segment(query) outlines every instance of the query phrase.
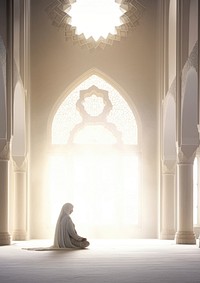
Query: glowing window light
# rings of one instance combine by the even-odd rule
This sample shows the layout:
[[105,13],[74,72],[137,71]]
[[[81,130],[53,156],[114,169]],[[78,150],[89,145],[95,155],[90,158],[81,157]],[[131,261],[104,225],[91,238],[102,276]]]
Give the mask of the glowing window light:
[[[81,116],[79,112],[76,108],[76,104],[80,96],[80,90],[84,90],[89,88],[94,85],[100,89],[107,90],[109,98],[112,104],[112,109],[107,117],[107,122],[115,124],[117,129],[122,135],[122,140],[124,144],[138,144],[138,130],[136,120],[131,109],[128,104],[118,91],[114,88],[108,83],[106,81],[95,75],[93,75],[84,81],[69,94],[60,106],[57,111],[54,117],[52,125],[52,144],[67,144],[71,132],[76,125],[80,124],[82,120]],[[102,104],[101,100],[96,99],[96,103],[100,103],[98,104],[95,109],[94,105],[91,106],[91,110],[87,110],[87,112],[92,113],[96,109],[100,109]],[[90,105],[90,98],[84,102],[87,103],[86,110]]]
[[76,134],[74,139],[74,143],[79,144],[116,144],[116,139],[111,132],[107,130],[107,129],[100,125],[97,126],[89,125],[85,127]]
[[[64,202],[72,202],[75,207],[73,218],[81,230],[85,227],[90,227],[91,232],[100,226],[103,230],[109,225],[111,229],[120,223],[120,227],[126,229],[127,225],[137,225],[139,220],[139,161],[138,156],[123,156],[115,153],[103,155],[96,153],[94,154],[88,152],[84,154],[76,155],[72,157],[51,156],[49,161],[49,174],[48,180],[51,193],[51,221],[54,226],[60,210]],[[124,237],[128,232],[124,229],[123,233]],[[108,231],[105,230],[105,237]]]
[[[48,186],[51,192],[51,216],[52,225],[54,225],[60,209],[64,202],[72,202],[75,207],[73,218],[80,229],[79,231],[91,237],[95,237],[96,233],[99,235],[119,237],[130,236],[133,232],[133,227],[139,223],[139,157],[131,152],[127,155],[115,150],[110,147],[108,153],[106,146],[111,145],[116,143],[116,138],[114,134],[108,130],[105,123],[113,123],[121,133],[124,145],[129,144],[138,144],[137,126],[135,118],[128,104],[122,96],[108,83],[96,75],[92,75],[72,91],[63,102],[58,109],[54,117],[52,125],[52,144],[67,144],[71,133],[76,126],[82,123],[82,117],[75,105],[80,98],[80,91],[89,89],[93,85],[108,92],[109,99],[112,105],[112,109],[108,114],[103,124],[87,124],[76,132],[73,141],[77,146],[94,144],[100,146],[100,151],[91,150],[90,146],[83,150],[71,153],[69,152],[60,156],[55,155],[50,157],[49,161]],[[104,104],[101,98],[92,95],[84,100],[84,108],[87,113],[94,117],[98,116],[102,111]],[[88,230],[92,232],[88,235]],[[116,235],[113,231],[117,231]]]
[[64,10],[71,16],[71,20],[70,24],[76,27],[76,34],[79,35],[83,33],[86,39],[92,37],[96,42],[101,37],[106,39],[109,33],[113,35],[117,33],[116,27],[122,25],[120,18],[125,12],[125,10],[121,8],[119,4],[114,1],[116,0],[76,0],[76,2],[71,5],[71,9]]
[[86,112],[92,116],[97,116],[104,111],[103,110],[103,109],[105,105],[104,106],[103,100],[102,98],[95,96],[97,95],[93,95],[89,97],[87,97],[85,98],[83,104],[86,111]]

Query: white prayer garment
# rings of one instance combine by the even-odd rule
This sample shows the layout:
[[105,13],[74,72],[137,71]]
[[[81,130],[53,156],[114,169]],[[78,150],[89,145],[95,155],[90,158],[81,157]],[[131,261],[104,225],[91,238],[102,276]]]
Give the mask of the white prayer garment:
[[70,215],[73,211],[73,205],[70,203],[65,203],[62,208],[59,216],[57,221],[54,239],[54,247],[57,248],[85,248],[89,246],[89,243],[86,238],[82,237],[78,235],[75,229],[75,226],[70,216]]

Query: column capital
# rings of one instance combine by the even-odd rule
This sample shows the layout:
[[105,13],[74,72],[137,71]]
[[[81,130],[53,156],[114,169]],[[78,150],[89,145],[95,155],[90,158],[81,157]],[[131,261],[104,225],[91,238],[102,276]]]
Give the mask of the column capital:
[[175,174],[176,162],[176,160],[163,160],[162,163],[162,173],[165,174]]
[[8,161],[10,158],[10,142],[8,142],[8,141],[4,139],[0,139],[0,162],[1,160],[4,161]]
[[197,145],[180,145],[182,146],[177,146],[177,163],[180,164],[193,164],[194,159],[196,154],[196,151],[198,147]]
[[12,156],[14,171],[17,172],[25,172],[27,169],[27,157],[25,156]]

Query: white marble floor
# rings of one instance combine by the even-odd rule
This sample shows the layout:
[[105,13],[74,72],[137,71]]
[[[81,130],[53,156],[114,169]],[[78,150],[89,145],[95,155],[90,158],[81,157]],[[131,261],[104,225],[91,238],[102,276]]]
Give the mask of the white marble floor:
[[83,250],[37,251],[29,250],[25,248],[42,247],[46,247],[51,245],[51,241],[40,240],[21,242],[14,242],[9,246],[0,246],[0,283],[41,283],[45,282],[52,283],[101,283],[105,282],[110,283],[147,283],[164,283],[168,282],[173,283],[200,283],[200,248],[196,245],[176,245],[173,241],[155,240],[91,240],[90,248]]

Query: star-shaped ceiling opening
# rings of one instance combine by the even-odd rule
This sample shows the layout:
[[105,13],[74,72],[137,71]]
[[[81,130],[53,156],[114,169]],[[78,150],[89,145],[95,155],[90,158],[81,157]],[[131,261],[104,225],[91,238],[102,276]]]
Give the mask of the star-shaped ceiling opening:
[[86,45],[89,49],[98,47],[103,48],[107,45],[112,45],[114,41],[119,41],[123,37],[127,36],[129,30],[137,25],[145,9],[144,4],[144,0],[71,0],[54,0],[47,8],[47,12],[52,21],[53,25],[64,29],[64,32],[66,39],[71,38],[74,42],[78,42],[82,46]]
[[122,25],[121,17],[126,11],[120,7],[120,5],[115,2],[115,0],[78,0],[72,4],[70,8],[66,9],[65,12],[70,15],[71,19],[70,22],[71,26],[76,27],[76,34],[79,35],[84,34],[85,38],[88,39],[91,37],[97,42],[102,36],[105,40],[107,38],[109,33],[113,35],[117,33],[116,27]]

